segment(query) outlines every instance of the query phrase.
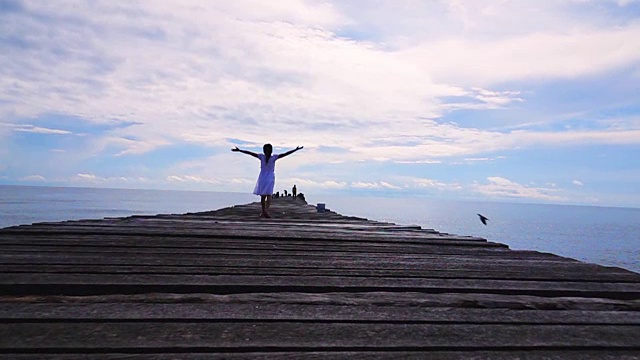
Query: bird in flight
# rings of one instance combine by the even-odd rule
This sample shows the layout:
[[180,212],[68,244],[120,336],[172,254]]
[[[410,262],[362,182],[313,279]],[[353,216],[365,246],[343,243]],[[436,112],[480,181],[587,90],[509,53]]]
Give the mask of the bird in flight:
[[489,220],[488,218],[480,214],[476,214],[479,216],[480,220],[485,226],[487,225],[487,221]]

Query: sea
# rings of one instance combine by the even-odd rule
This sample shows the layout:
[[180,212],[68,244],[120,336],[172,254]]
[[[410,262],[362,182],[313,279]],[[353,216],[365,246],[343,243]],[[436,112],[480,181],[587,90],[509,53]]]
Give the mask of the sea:
[[[640,273],[640,208],[628,208],[471,201],[447,200],[424,197],[420,198],[360,196],[347,196],[335,194],[305,194],[308,203],[314,205],[321,203],[331,210],[342,214],[405,225],[417,225],[445,233],[476,236],[508,245],[512,249],[547,252],[591,263],[619,267]],[[128,216],[136,215],[175,214],[213,210],[234,205],[253,202],[260,199],[249,193],[155,190],[20,186],[0,185],[0,228],[4,227],[41,222]],[[481,214],[490,219],[486,226],[481,223],[477,214]]]

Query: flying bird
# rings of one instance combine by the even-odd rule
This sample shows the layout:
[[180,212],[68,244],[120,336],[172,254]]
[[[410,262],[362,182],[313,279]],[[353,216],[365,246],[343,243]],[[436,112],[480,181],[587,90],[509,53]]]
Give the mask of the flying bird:
[[479,216],[480,220],[485,226],[487,225],[487,221],[489,220],[488,218],[480,214],[476,214]]

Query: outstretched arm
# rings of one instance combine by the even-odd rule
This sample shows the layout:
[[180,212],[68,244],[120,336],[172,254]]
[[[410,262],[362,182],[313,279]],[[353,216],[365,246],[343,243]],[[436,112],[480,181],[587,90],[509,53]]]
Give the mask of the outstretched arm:
[[279,155],[278,158],[282,158],[291,154],[301,149],[303,149],[303,147],[298,146],[296,148]]
[[242,150],[240,149],[236,146],[233,150],[232,148],[231,151],[236,152],[240,152],[245,154],[250,155],[254,157],[259,158],[258,154],[247,150]]

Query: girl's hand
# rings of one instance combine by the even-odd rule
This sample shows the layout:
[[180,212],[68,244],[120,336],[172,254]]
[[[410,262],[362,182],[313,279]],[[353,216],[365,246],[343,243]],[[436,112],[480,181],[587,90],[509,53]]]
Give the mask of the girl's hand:
[[240,150],[237,146],[233,149],[231,149],[231,151],[236,152],[240,151]]
[[305,148],[302,146],[297,146],[295,150],[297,150],[295,151]]

